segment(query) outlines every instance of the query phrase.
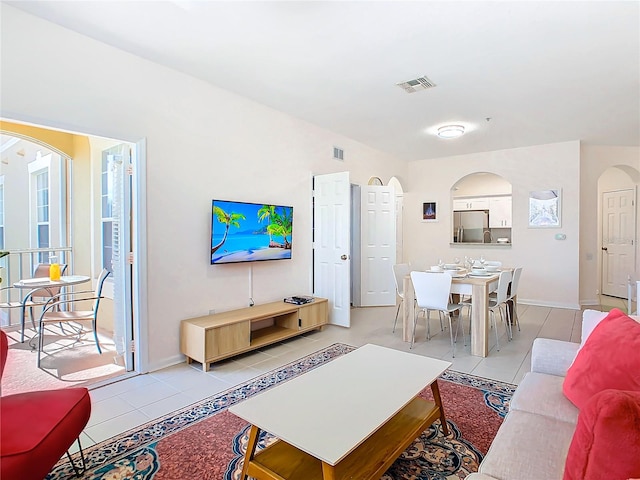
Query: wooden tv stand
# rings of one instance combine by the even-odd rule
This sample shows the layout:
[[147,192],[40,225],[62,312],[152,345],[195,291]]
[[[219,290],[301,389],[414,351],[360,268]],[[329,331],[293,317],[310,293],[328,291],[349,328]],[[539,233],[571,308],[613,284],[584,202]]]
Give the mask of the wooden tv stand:
[[328,300],[323,298],[315,298],[313,302],[301,306],[281,301],[184,320],[181,322],[180,349],[187,358],[187,364],[196,361],[201,362],[204,372],[208,371],[211,363],[259,348],[313,330],[321,330],[328,322]]

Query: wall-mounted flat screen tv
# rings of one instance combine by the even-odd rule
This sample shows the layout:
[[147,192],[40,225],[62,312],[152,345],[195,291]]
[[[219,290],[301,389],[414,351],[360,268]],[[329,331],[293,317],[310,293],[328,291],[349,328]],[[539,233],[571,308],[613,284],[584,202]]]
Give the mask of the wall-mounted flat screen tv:
[[212,200],[211,264],[216,264],[290,259],[292,251],[292,239],[293,207],[276,205],[217,200]]

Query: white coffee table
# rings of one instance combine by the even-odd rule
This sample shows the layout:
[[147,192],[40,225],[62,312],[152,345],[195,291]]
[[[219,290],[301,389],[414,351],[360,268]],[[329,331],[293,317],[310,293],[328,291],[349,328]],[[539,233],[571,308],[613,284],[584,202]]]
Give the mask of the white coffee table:
[[[445,417],[436,380],[452,363],[440,360],[369,344],[313,370],[231,407],[230,412],[252,424],[241,478],[271,479],[332,480],[351,478],[366,479],[378,479],[410,443],[440,417],[444,433],[448,434]],[[281,440],[255,454],[255,449],[260,429],[269,432]],[[435,403],[417,396],[429,384],[432,389]]]

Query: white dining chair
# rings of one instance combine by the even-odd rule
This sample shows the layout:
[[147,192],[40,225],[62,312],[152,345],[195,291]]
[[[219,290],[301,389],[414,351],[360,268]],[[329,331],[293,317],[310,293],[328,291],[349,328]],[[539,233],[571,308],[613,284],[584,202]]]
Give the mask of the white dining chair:
[[[520,331],[519,319],[518,318],[516,305],[515,298],[517,294],[520,278],[523,268],[521,267],[516,267],[513,272],[511,283],[506,302],[507,304],[507,313],[513,312],[513,319],[509,314],[508,320],[508,324],[510,332],[510,338],[513,339],[513,325],[517,325],[518,331]],[[513,304],[509,307],[509,303]]]
[[392,266],[393,271],[396,290],[397,295],[400,299],[397,310],[392,331],[394,334],[397,323],[399,313],[400,309],[403,304],[405,295],[404,294],[404,279],[410,272],[410,263],[402,263],[400,264],[396,264]]
[[460,310],[460,304],[450,302],[450,294],[452,279],[451,275],[443,273],[425,272],[411,271],[411,277],[415,293],[417,306],[414,322],[410,348],[413,348],[415,340],[415,334],[418,317],[421,311],[425,313],[427,332],[427,339],[430,339],[429,311],[434,310],[439,312],[440,320],[443,313],[448,317],[452,352],[452,356],[455,357],[455,345],[452,326],[452,318],[451,314],[456,311]]
[[[506,329],[507,337],[510,341],[511,337],[509,324],[508,315],[508,308],[506,303],[508,299],[507,293],[512,277],[511,271],[506,270],[499,273],[498,285],[495,298],[490,297],[488,307],[491,319],[492,325],[494,329],[496,338],[496,347],[498,352],[500,350],[499,339],[496,317],[496,309],[500,315],[501,320],[506,323]],[[503,317],[502,308],[503,306],[507,312]]]

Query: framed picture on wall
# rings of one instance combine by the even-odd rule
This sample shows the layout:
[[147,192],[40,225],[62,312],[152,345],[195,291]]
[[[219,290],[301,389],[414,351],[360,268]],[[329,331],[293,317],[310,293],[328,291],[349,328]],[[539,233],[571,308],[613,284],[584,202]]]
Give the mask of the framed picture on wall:
[[530,228],[553,228],[561,227],[561,189],[551,189],[549,190],[541,190],[529,192],[529,220],[528,224]]
[[422,222],[433,222],[437,221],[437,202],[424,202],[422,209]]

